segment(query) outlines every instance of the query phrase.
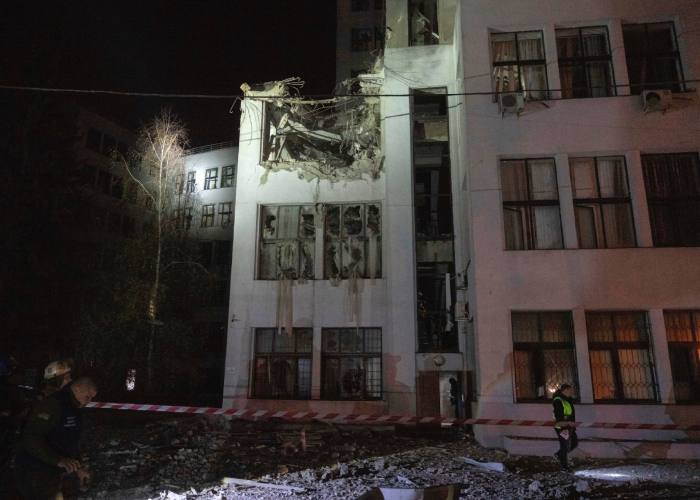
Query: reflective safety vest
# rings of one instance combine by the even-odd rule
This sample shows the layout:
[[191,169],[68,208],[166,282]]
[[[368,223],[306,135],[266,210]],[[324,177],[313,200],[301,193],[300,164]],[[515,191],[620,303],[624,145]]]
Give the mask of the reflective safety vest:
[[[560,397],[557,397],[553,399],[553,403],[557,400],[561,401],[563,405],[564,416],[567,421],[572,414],[572,408],[569,402],[565,400]],[[553,411],[553,419],[556,423],[557,420],[556,417]],[[556,429],[560,429],[560,427],[556,426],[555,427]]]

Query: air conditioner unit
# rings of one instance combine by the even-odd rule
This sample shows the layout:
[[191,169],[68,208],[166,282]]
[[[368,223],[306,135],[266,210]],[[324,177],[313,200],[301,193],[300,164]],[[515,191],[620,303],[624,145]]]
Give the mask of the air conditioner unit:
[[502,115],[506,113],[514,113],[519,114],[523,110],[525,106],[525,102],[523,93],[504,93],[498,95],[499,105]]
[[645,113],[656,111],[661,111],[663,112],[672,107],[673,101],[672,92],[669,90],[644,90],[641,95],[643,108]]

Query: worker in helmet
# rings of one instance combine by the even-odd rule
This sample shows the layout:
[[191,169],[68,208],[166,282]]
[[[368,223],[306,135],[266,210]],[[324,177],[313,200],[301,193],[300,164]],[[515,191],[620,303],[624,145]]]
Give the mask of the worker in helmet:
[[553,404],[553,418],[555,422],[554,428],[557,434],[560,448],[554,455],[555,458],[559,463],[563,471],[568,472],[572,472],[568,462],[568,454],[578,446],[578,438],[576,432],[576,427],[567,423],[575,421],[575,412],[572,386],[568,384],[562,384],[560,388],[553,395],[552,406]]
[[51,395],[57,392],[72,381],[71,374],[73,367],[73,359],[65,359],[60,361],[55,361],[49,364],[45,370],[43,387],[39,391],[36,397],[38,401],[42,400]]

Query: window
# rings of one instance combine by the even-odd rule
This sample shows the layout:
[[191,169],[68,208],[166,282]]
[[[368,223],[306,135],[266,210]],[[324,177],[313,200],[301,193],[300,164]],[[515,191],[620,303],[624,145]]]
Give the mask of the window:
[[312,329],[294,329],[291,335],[277,329],[255,329],[255,357],[253,371],[252,397],[257,398],[276,399],[310,399],[311,395],[312,337]]
[[624,157],[601,157],[597,158],[570,158],[570,167],[576,227],[579,248],[623,248],[636,246],[634,226],[629,189]]
[[556,30],[557,48],[562,94],[564,99],[594,97],[605,97],[615,95],[612,67],[612,61],[608,38],[607,27],[589,27],[587,28],[561,29]]
[[221,225],[225,227],[231,223],[232,217],[232,202],[225,203],[219,203],[219,212],[221,219]]
[[188,172],[187,177],[187,181],[186,192],[189,193],[193,193],[195,192],[196,180],[196,172]]
[[642,155],[642,164],[654,247],[693,247],[700,246],[700,161],[697,153],[681,153],[683,154]]
[[88,131],[86,141],[86,147],[91,150],[95,152],[99,153],[101,144],[102,136],[101,132],[91,127]]
[[314,266],[316,229],[314,224],[315,216],[314,206],[263,206],[261,217],[261,242],[260,249],[258,279],[267,280],[275,280],[282,276],[288,279],[314,279]]
[[540,30],[529,32],[505,33],[491,33],[494,91],[498,93],[515,92],[523,92],[526,100],[539,100],[548,99],[545,53],[544,49],[543,34]]
[[368,28],[364,29],[352,29],[351,34],[351,52],[359,52],[370,51],[374,48],[372,47],[373,41],[373,28]]
[[202,214],[201,227],[203,228],[214,227],[214,215],[215,217],[214,210],[215,206],[213,205],[204,205],[202,208]]
[[229,187],[234,187],[234,166],[227,166],[222,168],[222,177],[221,186],[222,188]]
[[176,228],[184,230],[189,230],[191,227],[191,223],[193,215],[193,207],[188,207],[174,210],[172,218]]
[[322,333],[322,399],[340,400],[349,399],[375,400],[380,399],[382,394],[381,367],[381,328],[343,328],[341,329],[324,329]]
[[368,11],[370,7],[370,1],[368,0],[352,0],[351,3],[351,10],[354,12],[364,11]]
[[662,22],[645,24],[630,24],[622,26],[626,58],[631,94],[637,95],[646,89],[669,89],[675,92],[681,92],[685,90],[683,74],[675,29],[673,22]]
[[119,176],[114,176],[113,179],[111,193],[112,196],[117,199],[122,199],[124,190],[124,179]]
[[102,154],[105,156],[111,156],[116,148],[117,147],[117,143],[116,139],[104,133],[103,137],[102,150]]
[[111,187],[111,174],[104,170],[98,168],[97,179],[97,189],[104,194],[109,194]]
[[649,340],[650,335],[647,314],[643,312],[586,312],[586,320],[594,397],[595,402],[657,402],[657,394],[655,378],[653,356]]
[[563,243],[555,163],[554,159],[534,159],[532,160],[502,160],[500,165],[503,196],[504,227],[507,250],[559,249],[563,248]]
[[384,49],[385,44],[386,32],[386,27],[374,27],[374,50],[379,50]]
[[664,316],[675,396],[677,403],[700,403],[700,310],[694,311],[664,311]]
[[127,186],[126,193],[126,200],[131,204],[136,204],[138,195],[138,185],[134,182],[129,182]]
[[206,170],[205,181],[204,189],[207,190],[212,189],[216,189],[216,185],[218,176],[218,168],[212,168]]
[[342,205],[326,205],[325,229],[324,268],[324,277],[327,279],[340,277],[346,279],[355,273],[361,278],[381,278],[381,205],[376,203],[365,204],[358,203]]
[[573,386],[578,396],[578,389],[573,328],[570,312],[512,312],[511,317],[512,323],[514,368],[516,383],[516,397],[518,402],[541,400],[539,401],[551,400],[553,394],[561,384],[567,383]]
[[440,43],[438,20],[438,0],[409,0],[409,41],[411,46],[416,46],[435,45]]

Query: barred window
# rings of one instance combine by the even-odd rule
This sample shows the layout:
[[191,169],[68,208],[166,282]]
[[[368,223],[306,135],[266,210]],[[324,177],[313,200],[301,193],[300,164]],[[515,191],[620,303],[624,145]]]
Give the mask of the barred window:
[[630,195],[624,157],[602,157],[598,158],[570,158],[570,166],[576,229],[579,248],[623,248],[636,246],[636,242]]
[[548,99],[548,86],[543,35],[542,31],[530,31],[528,32],[496,33],[491,34],[494,91],[498,93],[517,92],[523,92],[526,99],[539,100]]
[[252,397],[270,399],[311,399],[312,348],[313,329],[294,329],[291,335],[273,328],[255,330],[255,353],[252,388]]
[[595,27],[564,29],[556,29],[556,40],[562,93],[562,97],[566,99],[572,98],[605,97],[615,95],[612,67],[612,58],[608,40],[608,31],[605,26]]
[[653,245],[659,247],[700,247],[700,160],[697,153],[642,155],[642,165],[652,233]]
[[222,177],[221,186],[222,188],[229,187],[234,187],[234,166],[227,166],[222,168]]
[[359,52],[370,51],[374,48],[372,47],[373,41],[373,28],[365,28],[361,29],[351,29],[351,52]]
[[276,280],[282,276],[288,279],[298,279],[302,277],[309,279],[314,279],[314,266],[316,229],[314,224],[315,216],[314,206],[297,206],[263,206],[261,210],[261,241],[259,247],[259,256],[258,279],[267,280]]
[[343,205],[326,205],[325,228],[325,248],[324,277],[327,279],[340,277],[346,279],[356,272],[359,278],[381,278],[381,205],[377,203],[356,203]]
[[214,207],[213,203],[212,205],[204,205],[202,208],[202,214],[201,227],[204,228],[213,227],[214,223]]
[[187,175],[187,179],[186,192],[189,193],[193,193],[195,192],[196,180],[196,172],[188,172]]
[[204,189],[207,190],[212,189],[216,189],[216,185],[218,177],[218,168],[212,168],[206,170],[205,177],[205,182]]
[[555,162],[553,158],[518,160],[501,160],[501,177],[503,197],[503,210],[506,250],[563,249],[563,242]]
[[381,369],[381,328],[341,328],[339,329],[324,329],[322,333],[322,398],[333,400],[353,399],[358,400],[373,400],[380,399],[382,394]]
[[696,404],[700,402],[700,310],[693,311],[664,311],[664,318],[669,349],[669,353],[676,403],[692,403]]
[[231,223],[232,213],[232,202],[225,203],[219,203],[219,212],[221,220],[221,225],[224,226]]
[[586,312],[586,320],[594,396],[595,402],[654,402],[658,400],[653,355],[650,342],[649,326],[647,313],[642,311],[633,312]]
[[513,336],[515,377],[516,381],[516,398],[518,402],[551,400],[553,394],[562,384],[567,383],[573,386],[578,396],[578,386],[573,328],[570,312],[513,312],[511,315]]

